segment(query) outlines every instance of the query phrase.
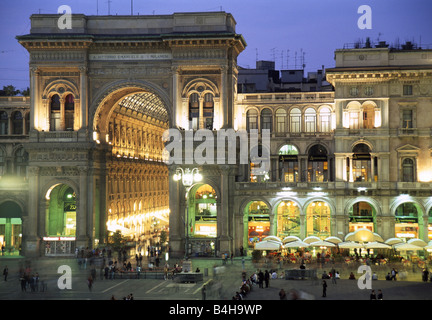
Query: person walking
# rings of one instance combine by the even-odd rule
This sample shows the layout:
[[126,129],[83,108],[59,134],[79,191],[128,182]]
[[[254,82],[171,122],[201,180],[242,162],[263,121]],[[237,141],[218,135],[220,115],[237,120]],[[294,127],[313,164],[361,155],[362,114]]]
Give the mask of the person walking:
[[331,270],[331,274],[332,284],[336,284],[336,270],[334,268]]
[[378,292],[377,299],[379,300],[383,300],[383,294],[381,289],[379,289]]
[[7,281],[8,272],[8,268],[6,265],[3,271],[4,279],[4,281]]
[[326,280],[323,280],[322,284],[323,292],[322,297],[326,297],[326,295],[327,285]]
[[262,271],[260,270],[258,274],[258,280],[259,288],[263,288],[264,275]]
[[268,271],[269,270],[265,270],[264,279],[265,283],[265,287],[268,288],[269,286],[270,275]]
[[281,289],[279,293],[280,300],[287,300],[287,296],[285,291],[283,290],[285,289]]
[[91,276],[89,276],[87,280],[87,284],[88,284],[89,291],[92,291],[93,280]]
[[390,280],[395,280],[396,282],[396,278],[397,272],[394,267],[393,269],[392,267]]
[[376,300],[377,298],[375,291],[376,290],[372,290],[370,296],[370,300]]

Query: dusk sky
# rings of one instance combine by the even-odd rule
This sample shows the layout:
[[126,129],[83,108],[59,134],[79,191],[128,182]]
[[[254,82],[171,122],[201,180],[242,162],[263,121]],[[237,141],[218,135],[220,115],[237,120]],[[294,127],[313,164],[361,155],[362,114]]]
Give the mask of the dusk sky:
[[[239,56],[238,63],[241,67],[254,68],[256,60],[274,60],[278,69],[295,69],[295,57],[297,52],[297,68],[301,63],[301,52],[304,52],[305,72],[334,66],[334,50],[342,48],[346,44],[369,38],[374,42],[384,40],[390,43],[411,41],[419,45],[432,49],[432,1],[426,0],[259,0],[133,0],[133,15],[171,14],[175,12],[224,11],[232,14],[237,22],[237,33],[242,34],[247,42],[247,49]],[[18,89],[24,89],[29,86],[28,53],[16,40],[15,36],[30,33],[30,16],[37,13],[48,14],[56,13],[60,5],[69,5],[74,13],[80,13],[88,15],[107,15],[110,9],[111,15],[131,15],[131,0],[0,0],[0,88],[11,83]],[[359,29],[357,20],[363,15],[357,12],[361,5],[369,5],[372,11],[372,29]]]

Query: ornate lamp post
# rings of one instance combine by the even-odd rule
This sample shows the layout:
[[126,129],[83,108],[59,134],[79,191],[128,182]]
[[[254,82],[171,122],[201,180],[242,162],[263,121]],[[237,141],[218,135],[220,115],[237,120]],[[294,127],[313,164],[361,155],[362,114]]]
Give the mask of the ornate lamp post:
[[174,181],[181,181],[186,190],[185,194],[186,208],[187,209],[186,214],[185,229],[186,227],[185,242],[185,259],[188,255],[188,248],[189,240],[188,242],[189,234],[189,215],[188,194],[190,189],[194,182],[198,182],[202,180],[202,176],[199,172],[199,168],[192,168],[194,169],[187,168],[183,170],[182,168],[177,168],[175,173],[173,177]]

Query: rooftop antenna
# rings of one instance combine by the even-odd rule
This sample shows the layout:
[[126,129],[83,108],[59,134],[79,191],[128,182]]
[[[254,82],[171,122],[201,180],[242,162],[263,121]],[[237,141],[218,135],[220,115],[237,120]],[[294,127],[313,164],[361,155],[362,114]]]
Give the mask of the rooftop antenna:
[[256,47],[256,63],[258,60],[258,50]]
[[295,69],[297,69],[297,51],[295,51]]
[[273,62],[275,62],[276,58],[275,57],[275,52],[276,48],[273,48],[271,49],[273,58]]
[[133,15],[133,0],[131,0],[131,15]]
[[107,1],[108,5],[108,15],[110,15],[110,5],[112,1],[110,0]]
[[289,68],[289,51],[291,50],[287,50],[287,59],[286,64],[288,70]]
[[282,63],[284,63],[283,50],[281,50],[281,67],[282,71],[284,68],[284,64]]

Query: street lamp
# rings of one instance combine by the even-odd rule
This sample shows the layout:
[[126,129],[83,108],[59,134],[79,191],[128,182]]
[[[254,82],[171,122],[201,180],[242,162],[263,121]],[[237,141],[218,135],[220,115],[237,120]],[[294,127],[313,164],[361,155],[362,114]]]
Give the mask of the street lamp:
[[188,194],[190,189],[194,182],[199,182],[202,180],[202,176],[199,172],[199,168],[192,168],[194,169],[187,168],[183,170],[182,168],[177,168],[175,173],[173,177],[174,181],[180,181],[181,179],[183,185],[186,189],[185,195],[186,207],[187,211],[186,212],[186,220],[185,225],[186,229],[185,240],[185,258],[187,258],[188,252],[188,248],[189,228],[188,223],[189,225],[189,215]]

